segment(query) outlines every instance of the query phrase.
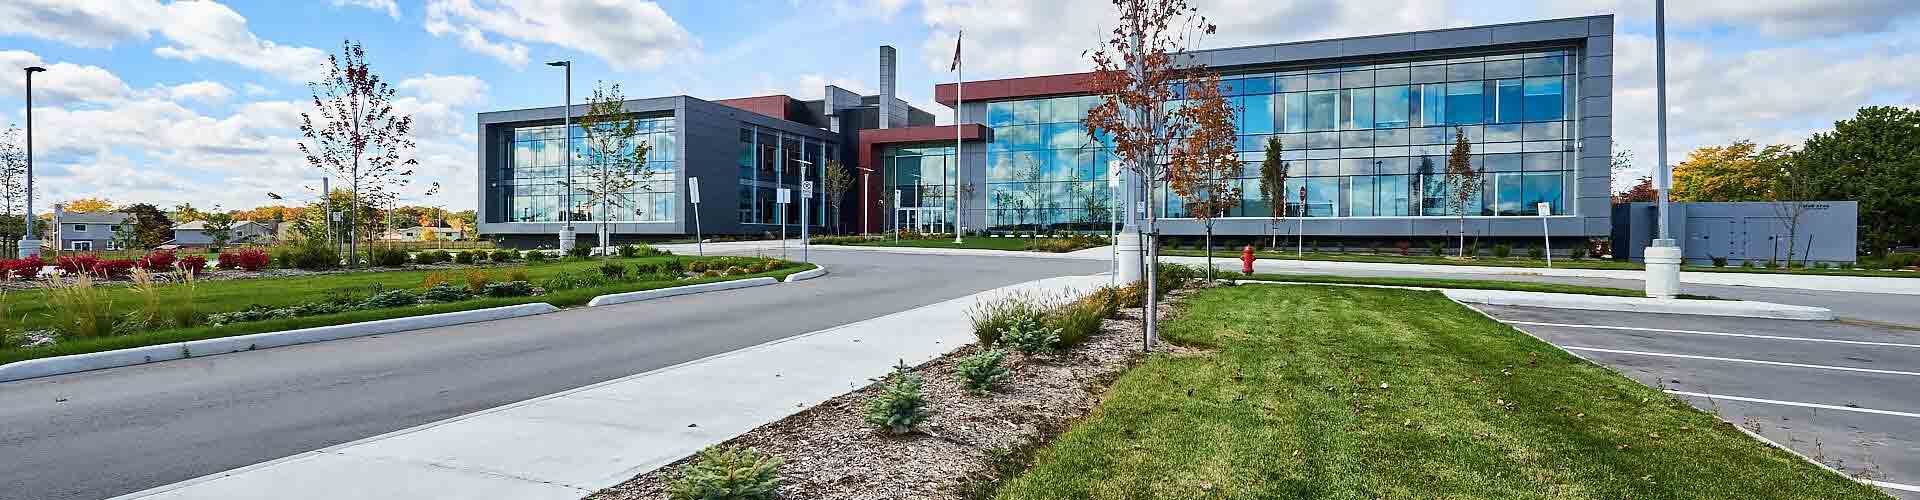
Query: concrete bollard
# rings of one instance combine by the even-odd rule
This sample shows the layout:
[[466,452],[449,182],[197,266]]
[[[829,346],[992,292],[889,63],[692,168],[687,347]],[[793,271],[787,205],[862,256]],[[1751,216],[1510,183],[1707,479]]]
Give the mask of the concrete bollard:
[[1647,297],[1670,299],[1680,294],[1680,267],[1682,260],[1682,249],[1676,246],[1651,246],[1645,248],[1644,258],[1645,268],[1645,284]]

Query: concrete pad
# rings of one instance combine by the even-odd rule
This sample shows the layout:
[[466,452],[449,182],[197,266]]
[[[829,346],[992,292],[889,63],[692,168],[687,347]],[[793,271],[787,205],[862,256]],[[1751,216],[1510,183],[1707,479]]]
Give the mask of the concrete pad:
[[464,500],[478,498],[494,498],[574,500],[592,492],[564,486],[476,472],[459,470],[418,463],[390,461],[315,452],[255,469],[236,471],[229,475],[216,475],[163,488],[117,497],[123,499],[176,500],[248,500],[266,497],[284,500],[336,500],[354,498],[387,498]]
[[1832,311],[1824,308],[1746,301],[1643,298],[1534,292],[1488,290],[1448,289],[1443,291],[1450,299],[1464,303],[1568,309],[1721,316],[1820,321],[1835,319]]

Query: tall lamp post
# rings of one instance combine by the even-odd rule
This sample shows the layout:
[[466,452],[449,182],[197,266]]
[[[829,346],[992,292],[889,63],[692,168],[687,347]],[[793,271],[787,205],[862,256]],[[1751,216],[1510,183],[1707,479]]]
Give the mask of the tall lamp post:
[[1667,161],[1667,119],[1664,14],[1664,0],[1656,0],[1656,60],[1658,151],[1657,179],[1658,237],[1644,252],[1645,271],[1647,275],[1644,280],[1647,296],[1655,298],[1674,298],[1679,292],[1679,269],[1682,258],[1682,252],[1669,232],[1669,213],[1668,191],[1670,184],[1670,171]]
[[870,177],[873,169],[866,167],[857,167],[862,173],[862,223],[861,232],[863,236],[869,233],[869,214],[871,203]]
[[563,127],[565,138],[563,145],[563,152],[565,168],[564,174],[566,179],[564,186],[562,218],[563,226],[558,235],[560,249],[563,253],[571,251],[576,244],[576,235],[571,216],[573,208],[571,196],[574,190],[572,173],[571,110],[571,66],[570,59],[546,63],[551,66],[564,68],[564,95],[565,103],[563,107]]
[[41,250],[40,241],[34,231],[33,194],[33,163],[32,78],[35,73],[47,71],[42,67],[35,66],[25,68],[26,90],[26,204],[24,214],[24,232],[17,251],[18,257],[23,258],[38,256]]

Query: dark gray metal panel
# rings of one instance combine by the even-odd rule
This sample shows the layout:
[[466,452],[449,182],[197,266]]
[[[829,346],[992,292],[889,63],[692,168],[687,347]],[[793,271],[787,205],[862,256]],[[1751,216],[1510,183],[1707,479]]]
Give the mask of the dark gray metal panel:
[[1488,28],[1465,29],[1434,32],[1414,33],[1415,43],[1415,50],[1430,50],[1475,47],[1493,44],[1492,31]]
[[1534,42],[1586,38],[1589,34],[1587,19],[1572,19],[1524,23],[1495,26],[1490,28],[1491,42],[1497,44]]
[[1587,54],[1593,56],[1613,56],[1613,39],[1612,35],[1598,36],[1587,37],[1586,46]]
[[1582,104],[1579,108],[1582,118],[1597,117],[1606,117],[1611,115],[1611,104],[1610,97],[1592,97],[1582,99]]
[[1341,45],[1337,42],[1318,42],[1314,43],[1290,44],[1273,47],[1274,62],[1289,62],[1319,59],[1337,58],[1342,55]]
[[1606,15],[1587,17],[1589,35],[1610,35],[1614,33],[1614,28],[1613,24],[1614,16],[1610,14]]
[[1581,78],[1579,82],[1580,97],[1600,97],[1611,96],[1612,84],[1612,78],[1608,76],[1587,76]]
[[1582,76],[1612,76],[1612,56],[1594,56],[1585,58],[1585,67]]
[[1582,119],[1579,129],[1582,138],[1605,140],[1611,138],[1611,118],[1608,116],[1595,116]]
[[1271,63],[1274,51],[1269,47],[1244,47],[1238,48],[1208,51],[1204,63],[1213,67],[1232,66]]
[[1586,156],[1578,159],[1579,163],[1577,166],[1579,173],[1579,178],[1591,178],[1595,177],[1610,178],[1611,158],[1607,156]]
[[1358,38],[1345,40],[1340,44],[1344,56],[1362,56],[1415,51],[1415,36],[1405,34]]

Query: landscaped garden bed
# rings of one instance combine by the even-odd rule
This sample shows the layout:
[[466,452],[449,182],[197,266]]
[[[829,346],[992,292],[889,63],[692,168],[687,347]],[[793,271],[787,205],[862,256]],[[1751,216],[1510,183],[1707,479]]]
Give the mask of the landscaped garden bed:
[[[1004,465],[1018,464],[1030,449],[1094,407],[1104,384],[1140,357],[1139,309],[1121,307],[1138,304],[1140,288],[1104,289],[1071,303],[1034,296],[1018,296],[974,310],[976,333],[983,340],[916,367],[900,367],[887,379],[748,432],[710,450],[592,495],[592,499],[696,498],[695,489],[716,484],[709,473],[717,466],[747,463],[778,464],[757,474],[783,498],[869,498],[962,499],[991,486]],[[753,496],[712,498],[763,498]]]
[[765,276],[780,277],[811,267],[773,259],[745,257],[683,257],[635,249],[625,257],[542,259],[537,257],[523,262],[505,254],[490,263],[485,257],[457,259],[465,263],[450,267],[431,256],[426,264],[406,264],[375,271],[333,272],[206,282],[183,270],[156,274],[136,267],[123,286],[99,286],[93,273],[63,274],[46,280],[43,288],[10,291],[0,295],[6,315],[0,321],[0,364],[22,360],[176,342],[539,302],[565,307],[585,304],[598,295]]

